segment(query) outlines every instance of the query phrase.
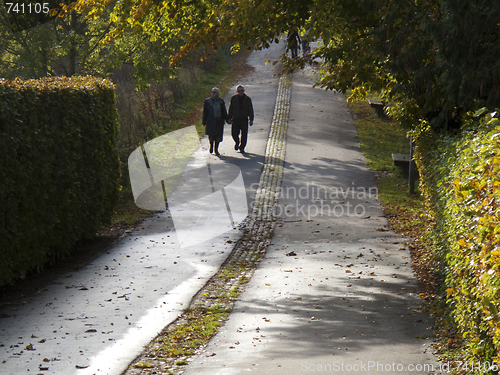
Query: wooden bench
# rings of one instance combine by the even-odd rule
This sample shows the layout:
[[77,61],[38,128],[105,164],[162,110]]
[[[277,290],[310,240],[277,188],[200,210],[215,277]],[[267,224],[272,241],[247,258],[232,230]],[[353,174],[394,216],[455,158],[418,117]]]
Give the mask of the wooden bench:
[[408,169],[409,168],[410,156],[409,154],[391,154],[394,165],[397,166]]
[[[392,158],[393,161],[395,166],[400,167],[404,177],[409,177],[410,158],[410,154],[391,154]],[[414,176],[417,180],[419,177],[418,170],[416,169],[416,165],[414,163]]]
[[376,113],[379,118],[387,118],[387,116],[384,110],[385,104],[383,101],[377,100],[368,100],[370,106],[375,109]]
[[[410,161],[410,154],[391,154],[394,165],[401,168],[402,173],[404,177],[410,177],[409,175]],[[414,175],[413,179],[417,179],[419,178],[419,174],[415,164],[413,166]],[[414,160],[413,163],[415,163]]]

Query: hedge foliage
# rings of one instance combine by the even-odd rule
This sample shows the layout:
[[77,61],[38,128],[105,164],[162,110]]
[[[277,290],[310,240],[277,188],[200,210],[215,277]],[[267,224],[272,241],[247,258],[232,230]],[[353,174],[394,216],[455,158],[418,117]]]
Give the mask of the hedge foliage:
[[116,149],[116,140],[118,128],[113,85],[108,81],[90,77],[56,77],[29,81],[0,79],[0,285],[6,284],[19,277],[22,273],[43,265],[51,256],[70,253],[77,242],[94,235],[102,223],[108,222],[119,197],[119,162]]
[[480,110],[476,115],[482,115],[481,119],[471,124],[458,135],[445,135],[438,137],[429,130],[422,131],[417,138],[416,160],[421,174],[421,187],[427,199],[430,211],[433,215],[436,254],[442,265],[445,276],[445,285],[448,301],[452,306],[454,317],[468,347],[467,355],[469,360],[482,363],[499,359],[500,349],[500,139],[500,121],[491,114],[484,116],[485,110]]

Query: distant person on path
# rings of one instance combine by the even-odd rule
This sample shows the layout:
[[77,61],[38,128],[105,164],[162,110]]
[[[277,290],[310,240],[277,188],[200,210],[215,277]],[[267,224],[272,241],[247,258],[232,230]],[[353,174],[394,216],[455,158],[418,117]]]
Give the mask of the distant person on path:
[[306,57],[309,55],[310,50],[309,41],[307,40],[307,36],[308,32],[306,29],[305,33],[302,38],[302,46],[303,56]]
[[211,97],[205,100],[203,112],[202,123],[206,128],[206,133],[209,137],[210,147],[210,153],[215,152],[215,155],[219,156],[220,154],[218,150],[219,144],[223,139],[223,135],[224,125],[228,118],[224,100],[219,97],[220,92],[217,87],[213,87],[211,91]]
[[291,30],[288,32],[287,41],[287,50],[291,50],[291,55],[292,59],[296,58],[298,55],[298,47],[301,42],[301,40],[299,34],[296,30]]
[[[245,94],[245,89],[243,85],[237,85],[237,94],[231,98],[228,117],[229,117],[229,121],[232,125],[232,136],[235,143],[235,150],[239,149],[241,153],[244,153],[247,142],[248,134],[248,125],[253,126],[254,114],[251,98]],[[240,131],[241,133],[241,141],[240,138]]]

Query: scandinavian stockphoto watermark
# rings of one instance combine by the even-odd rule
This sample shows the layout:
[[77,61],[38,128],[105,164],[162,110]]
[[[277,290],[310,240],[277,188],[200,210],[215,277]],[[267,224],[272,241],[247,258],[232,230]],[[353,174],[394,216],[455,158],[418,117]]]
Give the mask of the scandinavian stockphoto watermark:
[[[378,198],[378,187],[373,187],[355,186],[353,182],[350,186],[325,186],[311,181],[302,186],[283,186],[273,193],[278,203],[274,207],[276,217],[283,217],[287,218],[296,217],[303,217],[309,220],[314,217],[322,216],[335,217],[347,217],[351,216],[360,217],[365,217],[368,205],[373,204],[373,200]],[[249,205],[253,209],[258,208],[258,203],[254,201]],[[259,184],[252,184],[251,189],[256,190]],[[270,207],[262,207],[262,209],[267,209]]]
[[191,126],[155,138],[133,151],[128,160],[129,174],[135,202],[138,207],[148,210],[161,211],[169,209],[181,247],[185,247],[211,239],[232,229],[247,217],[248,211],[245,186],[240,169],[233,165],[209,165],[204,158],[192,158],[199,148],[199,141],[195,126]]
[[[241,171],[237,166],[228,163],[208,164],[204,158],[192,158],[201,148],[195,127],[191,126],[157,137],[134,150],[129,157],[128,163],[131,185],[136,205],[146,210],[161,211],[169,209],[181,247],[193,245],[216,237],[234,228],[248,216],[249,208],[266,213],[273,209],[275,217],[303,217],[309,219],[318,216],[339,217],[354,216],[361,217],[365,216],[367,207],[378,197],[377,187],[349,186],[328,187],[309,181],[303,187],[283,186],[271,191],[264,186],[249,207],[247,203],[246,190]],[[249,187],[256,192],[261,187],[260,183],[254,183]],[[274,199],[258,200],[263,194]]]

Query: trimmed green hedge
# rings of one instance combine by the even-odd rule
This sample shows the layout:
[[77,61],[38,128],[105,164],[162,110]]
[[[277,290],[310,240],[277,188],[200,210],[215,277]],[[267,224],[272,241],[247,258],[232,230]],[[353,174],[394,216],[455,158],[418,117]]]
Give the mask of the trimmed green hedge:
[[[442,266],[442,271],[446,277],[445,286],[449,304],[451,304],[456,322],[468,347],[467,356],[470,362],[498,361],[500,352],[500,145],[500,121],[489,114],[456,136],[442,136],[438,137],[429,130],[421,132],[417,139],[416,159],[421,175],[421,188],[426,196],[429,206],[429,211],[433,213],[434,235],[437,256]],[[490,373],[485,371],[476,373]]]
[[109,222],[119,196],[119,162],[116,149],[116,140],[118,128],[113,85],[108,81],[90,77],[55,77],[29,81],[0,79],[0,286],[8,283],[19,277],[22,273],[43,265],[52,255],[70,253],[78,241],[93,236],[102,224]]

